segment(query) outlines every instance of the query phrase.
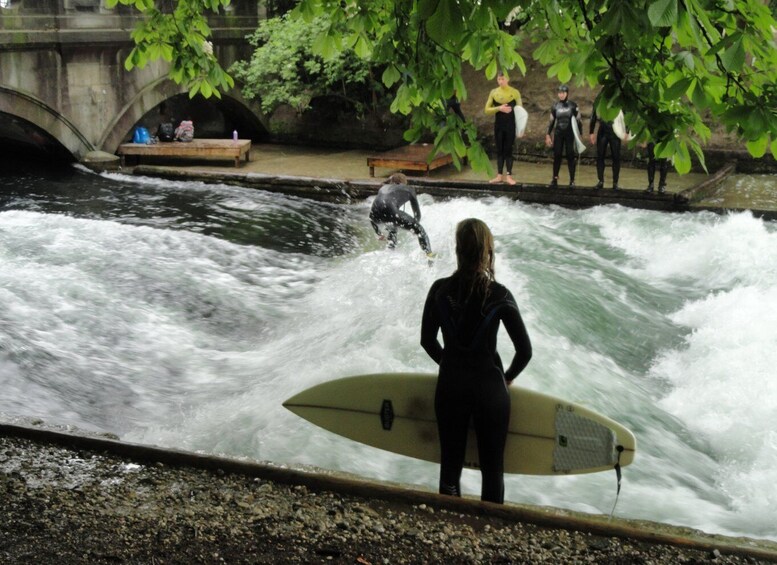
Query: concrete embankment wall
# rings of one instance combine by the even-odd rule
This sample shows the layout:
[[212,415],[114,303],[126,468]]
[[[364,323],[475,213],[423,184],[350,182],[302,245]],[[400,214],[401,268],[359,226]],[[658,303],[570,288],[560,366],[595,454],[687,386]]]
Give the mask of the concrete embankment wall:
[[[546,186],[537,184],[495,185],[483,182],[416,177],[408,181],[420,192],[440,198],[467,197],[506,197],[528,203],[565,206],[571,208],[583,208],[607,204],[617,204],[633,208],[670,212],[707,211],[721,214],[743,211],[724,208],[696,205],[699,201],[711,193],[730,175],[737,171],[737,164],[732,162],[721,168],[700,184],[678,193],[650,194],[634,190],[595,190],[591,188],[578,188],[574,190],[549,190]],[[140,165],[134,169],[134,174],[163,178],[230,184],[318,200],[341,202],[364,199],[375,194],[383,181],[379,179],[371,180],[351,180],[251,173],[246,173],[227,169],[217,172],[173,167]],[[777,220],[777,209],[771,210],[750,210],[754,216],[769,220]]]
[[262,463],[124,442],[111,438],[82,435],[39,427],[0,423],[0,434],[68,448],[118,456],[146,465],[160,463],[171,466],[196,468],[215,472],[214,482],[218,480],[218,473],[238,474],[284,484],[301,485],[315,491],[329,491],[345,495],[379,499],[401,504],[416,505],[422,504],[456,513],[495,517],[515,522],[529,523],[544,527],[572,530],[596,535],[629,539],[713,552],[717,550],[722,554],[746,556],[757,560],[777,562],[777,542],[706,534],[696,530],[641,520],[629,520],[599,515],[592,515],[560,509],[513,504],[500,505],[466,498],[448,497],[406,486],[366,480],[317,469],[293,469]]
[[[574,208],[580,208],[603,204],[616,203],[630,207],[666,211],[684,211],[688,209],[688,202],[684,196],[676,194],[647,194],[635,190],[609,191],[597,191],[590,188],[581,188],[573,190],[550,190],[544,185],[527,184],[509,185],[493,185],[483,182],[419,178],[415,177],[409,181],[419,192],[442,198],[459,197],[507,197],[529,203],[554,204]],[[134,174],[179,180],[192,180],[249,187],[312,199],[343,202],[362,199],[374,195],[384,181],[378,179],[366,181],[234,172],[230,171],[210,172],[202,170],[140,165],[134,169]]]

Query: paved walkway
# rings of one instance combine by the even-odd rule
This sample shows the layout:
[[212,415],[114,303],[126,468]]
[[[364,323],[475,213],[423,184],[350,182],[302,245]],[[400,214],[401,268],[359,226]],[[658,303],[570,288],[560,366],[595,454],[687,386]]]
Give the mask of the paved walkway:
[[[351,180],[370,180],[367,158],[378,152],[366,150],[332,150],[324,148],[316,148],[267,144],[253,144],[251,152],[251,160],[236,170],[231,163],[220,162],[216,165],[184,165],[187,170],[196,169],[213,172],[224,171]],[[514,165],[514,177],[518,183],[545,185],[552,179],[552,165],[549,161],[539,163],[516,161]],[[473,171],[468,165],[463,166],[461,171],[450,165],[432,171],[427,178],[440,180],[447,179],[459,181],[487,182],[488,176]],[[619,185],[624,189],[641,190],[647,186],[646,170],[622,166]],[[684,175],[670,172],[668,178],[668,191],[674,193],[694,186],[706,179],[707,175],[695,173]],[[581,164],[578,168],[576,182],[579,187],[593,187],[597,181],[595,165]],[[377,168],[375,172],[376,178],[385,178],[396,170]],[[569,181],[565,162],[560,173],[560,185],[565,186]],[[605,190],[611,188],[611,167],[605,170]],[[409,173],[410,177],[417,176]]]
[[[421,173],[408,173],[409,178],[416,179],[419,191],[441,196],[450,196],[452,189],[471,196],[487,194],[512,197],[527,202],[575,207],[585,207],[606,204],[619,204],[630,207],[667,211],[708,210],[720,213],[750,210],[755,216],[770,220],[777,220],[777,181],[771,180],[772,175],[739,175],[733,183],[729,177],[736,167],[726,166],[713,174],[693,173],[680,175],[673,171],[668,174],[667,195],[644,194],[647,178],[644,163],[625,161],[620,174],[620,192],[611,191],[611,166],[605,170],[605,190],[592,190],[597,181],[595,165],[587,159],[578,166],[576,178],[577,190],[567,191],[568,177],[565,163],[561,168],[559,190],[549,190],[547,186],[552,176],[552,163],[547,159],[534,161],[516,161],[513,170],[518,186],[488,184],[488,175],[474,172],[467,164],[459,170],[450,165],[434,170],[427,177]],[[144,175],[209,180],[252,186],[308,197],[336,196],[342,193],[342,187],[348,184],[350,197],[363,198],[374,193],[375,186],[396,170],[376,168],[374,178],[370,177],[367,158],[380,153],[372,150],[345,150],[259,143],[252,146],[250,160],[237,168],[229,161],[157,161],[165,166],[152,166],[154,161],[145,162],[135,171]],[[318,190],[326,184],[330,187],[312,195],[300,187],[305,184]],[[747,189],[740,189],[738,179],[747,178]]]

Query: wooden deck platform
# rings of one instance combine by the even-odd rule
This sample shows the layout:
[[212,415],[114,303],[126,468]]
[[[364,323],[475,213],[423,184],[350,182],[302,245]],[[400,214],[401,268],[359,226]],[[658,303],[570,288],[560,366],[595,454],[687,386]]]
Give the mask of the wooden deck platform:
[[234,159],[235,167],[239,167],[241,159],[244,155],[246,162],[250,160],[251,141],[246,139],[240,139],[236,141],[229,139],[195,139],[190,142],[160,142],[153,145],[129,143],[121,144],[117,151],[121,159],[121,165],[125,166],[125,156],[135,156],[139,161],[141,157],[166,157],[200,159],[206,160],[211,159],[219,159],[223,160]]
[[404,170],[424,171],[426,175],[432,170],[452,163],[452,159],[451,155],[445,154],[439,154],[429,161],[430,154],[434,146],[427,144],[415,144],[401,147],[376,155],[367,158],[367,162],[370,172],[370,176],[374,177],[374,171],[375,167],[390,168]]

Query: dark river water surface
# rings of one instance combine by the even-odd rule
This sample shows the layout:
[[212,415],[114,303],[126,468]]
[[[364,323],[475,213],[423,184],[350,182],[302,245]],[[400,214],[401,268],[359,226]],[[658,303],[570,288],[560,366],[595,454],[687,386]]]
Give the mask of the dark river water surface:
[[[436,370],[418,343],[422,305],[431,282],[454,271],[453,229],[459,220],[473,216],[485,219],[496,236],[497,279],[514,292],[535,347],[534,359],[519,380],[520,385],[582,403],[628,426],[638,438],[635,464],[626,468],[616,515],[685,525],[711,532],[777,539],[777,378],[777,226],[742,212],[723,216],[706,213],[668,214],[609,206],[578,210],[530,205],[498,198],[436,200],[421,194],[423,221],[439,259],[430,269],[413,236],[403,233],[393,253],[376,240],[367,220],[369,203],[327,204],[237,187],[98,174],[75,168],[1,175],[0,180],[0,414],[4,419],[41,418],[48,423],[116,433],[124,440],[295,465],[308,464],[373,478],[436,488],[438,466],[369,448],[316,428],[285,410],[280,403],[300,390],[326,380],[359,373]],[[565,477],[507,476],[507,500],[608,514],[615,500],[614,472]],[[463,485],[466,494],[479,493],[479,473],[466,470]],[[737,178],[750,191],[771,179]],[[503,358],[511,356],[507,334],[499,336]]]

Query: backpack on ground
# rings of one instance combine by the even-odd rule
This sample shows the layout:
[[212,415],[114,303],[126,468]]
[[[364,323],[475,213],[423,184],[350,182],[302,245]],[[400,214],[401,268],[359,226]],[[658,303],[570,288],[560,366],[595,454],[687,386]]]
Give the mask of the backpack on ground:
[[136,127],[133,137],[133,143],[140,144],[149,144],[151,139],[150,134],[147,128],[143,127]]
[[158,125],[157,136],[160,142],[170,142],[174,141],[175,137],[175,127],[172,122],[165,122]]

